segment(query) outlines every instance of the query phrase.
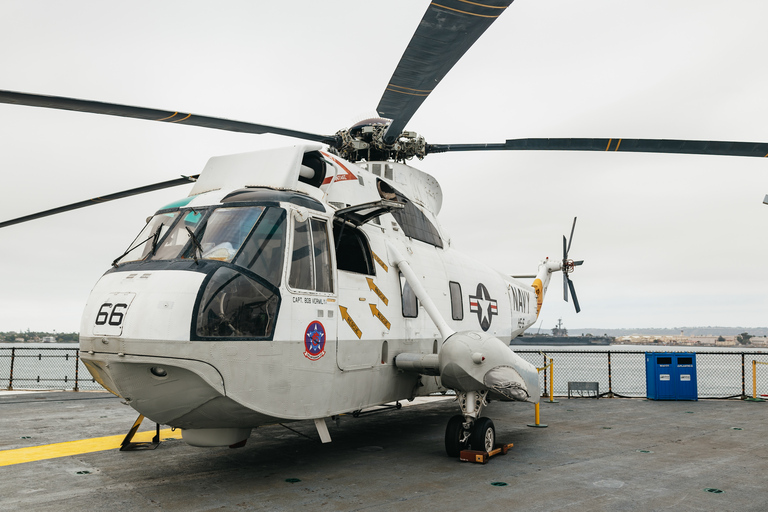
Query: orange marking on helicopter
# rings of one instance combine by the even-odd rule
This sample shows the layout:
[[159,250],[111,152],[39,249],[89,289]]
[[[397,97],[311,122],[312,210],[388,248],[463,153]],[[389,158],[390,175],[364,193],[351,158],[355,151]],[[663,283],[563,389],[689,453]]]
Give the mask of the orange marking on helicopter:
[[371,251],[371,253],[374,259],[382,268],[385,272],[388,272],[388,267],[380,258],[375,252]]
[[187,116],[181,119],[173,121],[170,122],[174,123],[181,122],[191,117],[191,114],[188,114]]
[[344,181],[353,180],[357,180],[357,176],[353,173],[337,159],[331,155],[324,152],[321,152],[324,156],[330,159],[334,162],[345,171],[346,174],[338,175],[334,178],[330,177],[325,178],[322,185],[326,185],[331,183],[333,181],[337,182]]
[[389,82],[388,87],[394,87],[400,89],[405,89],[410,91],[421,92],[430,93],[433,91],[431,90],[420,90],[397,85],[395,84],[390,83]]
[[[433,2],[431,5],[449,10],[463,14],[471,15],[473,16],[487,18],[497,18],[501,15],[483,15],[457,9],[438,4]],[[488,6],[482,6],[485,7],[490,7]]]
[[169,116],[165,118],[159,119],[156,121],[164,121],[170,119],[174,117],[179,113],[177,112],[176,112],[170,116]]
[[366,279],[370,290],[374,292],[382,301],[386,305],[388,305],[388,298],[384,294],[378,287],[374,282],[372,278],[367,277]]
[[386,91],[394,92],[403,94],[408,95],[420,97],[426,97],[430,94],[422,94],[410,93],[405,91],[389,88],[390,87],[386,88]]
[[619,147],[619,146],[621,143],[622,139],[619,139],[617,143],[616,147],[614,151],[618,151]]
[[543,304],[543,284],[540,279],[536,278],[532,284],[532,288],[533,287],[536,293],[537,301],[537,319]]
[[348,313],[348,309],[340,305],[339,306],[340,311],[343,321],[345,321],[353,331],[358,338],[361,340],[362,332],[354,321]]
[[612,139],[609,139],[607,146],[605,151],[609,151],[610,150],[610,146],[612,141]]
[[388,330],[391,329],[391,324],[385,316],[378,310],[377,305],[373,304],[369,304],[371,311],[372,315],[379,319],[382,323]]
[[460,2],[468,4],[474,5],[491,9],[499,9],[503,10],[507,8],[506,6],[495,6],[483,4],[478,3],[467,0],[457,0]]

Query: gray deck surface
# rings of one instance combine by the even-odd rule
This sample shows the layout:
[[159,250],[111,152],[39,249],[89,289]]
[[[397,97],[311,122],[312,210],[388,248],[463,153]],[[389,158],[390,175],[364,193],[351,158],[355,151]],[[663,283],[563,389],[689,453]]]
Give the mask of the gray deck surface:
[[[289,424],[312,440],[279,426],[259,427],[244,448],[192,448],[178,439],[165,442],[155,451],[121,452],[114,450],[0,467],[0,510],[4,511],[251,510],[404,510],[462,511],[471,510],[766,510],[768,506],[768,449],[765,432],[768,404],[737,401],[659,402],[640,399],[562,399],[556,404],[541,404],[541,422],[550,426],[540,430],[525,426],[534,419],[533,405],[520,403],[492,403],[483,413],[495,421],[498,441],[515,443],[509,455],[493,457],[486,465],[462,463],[445,455],[443,439],[446,422],[459,408],[451,401],[441,401],[355,418],[343,416],[339,427],[328,421],[333,443],[322,445],[311,421]],[[126,433],[138,414],[107,393],[58,392],[0,396],[0,450]],[[705,488],[720,488],[721,494],[708,493]],[[142,430],[155,428],[146,420]]]

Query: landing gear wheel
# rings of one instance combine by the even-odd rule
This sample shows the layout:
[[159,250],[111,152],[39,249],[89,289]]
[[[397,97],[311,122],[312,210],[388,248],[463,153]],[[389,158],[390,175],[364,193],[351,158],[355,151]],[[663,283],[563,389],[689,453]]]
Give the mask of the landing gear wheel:
[[472,450],[483,451],[488,453],[493,450],[495,443],[495,428],[492,420],[486,417],[482,417],[476,420],[469,438],[469,444]]
[[465,433],[463,425],[465,421],[463,415],[456,415],[451,417],[446,428],[445,441],[445,446],[448,456],[453,457],[459,457],[461,450],[466,448],[466,442],[462,442]]

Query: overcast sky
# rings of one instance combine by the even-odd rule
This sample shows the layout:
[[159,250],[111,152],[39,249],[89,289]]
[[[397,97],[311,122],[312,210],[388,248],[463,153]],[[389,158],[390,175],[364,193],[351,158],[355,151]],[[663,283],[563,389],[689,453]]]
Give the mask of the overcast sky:
[[[445,196],[440,218],[456,247],[507,274],[532,273],[543,256],[558,257],[574,216],[579,216],[570,256],[587,261],[573,276],[583,312],[577,315],[563,299],[557,275],[540,316],[546,330],[561,317],[567,328],[705,325],[768,326],[768,278],[765,267],[768,250],[768,160],[753,158],[595,153],[491,152],[433,155],[412,164],[439,179]],[[0,0],[0,89],[56,95],[210,115],[329,134],[371,114],[425,9],[428,1],[143,2]],[[601,137],[768,141],[767,1],[762,0],[617,2],[613,0],[516,0],[444,79],[407,126],[434,143],[498,142],[519,137]],[[89,198],[201,171],[210,156],[290,145],[297,141],[277,136],[244,135],[176,125],[0,104],[0,221]],[[122,253],[154,210],[189,193],[188,186],[81,210],[0,230],[0,330],[76,331],[89,291],[114,258]]]

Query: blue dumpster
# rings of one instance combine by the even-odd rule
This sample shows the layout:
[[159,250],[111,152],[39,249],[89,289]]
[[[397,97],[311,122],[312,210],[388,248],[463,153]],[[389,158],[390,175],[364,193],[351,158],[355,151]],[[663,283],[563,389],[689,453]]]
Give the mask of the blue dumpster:
[[698,400],[698,395],[696,369],[696,353],[678,353],[646,353],[646,376],[647,398],[655,400]]

